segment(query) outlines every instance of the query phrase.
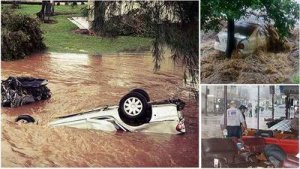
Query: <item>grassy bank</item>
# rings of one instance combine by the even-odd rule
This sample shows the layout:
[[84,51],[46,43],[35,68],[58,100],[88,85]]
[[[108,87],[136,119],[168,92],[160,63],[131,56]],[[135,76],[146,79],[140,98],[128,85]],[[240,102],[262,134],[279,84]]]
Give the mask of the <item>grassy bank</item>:
[[300,76],[295,76],[293,80],[295,82],[293,83],[300,84]]
[[[130,50],[128,51],[143,49],[151,47],[151,38],[146,38],[134,36],[121,36],[117,38],[105,38],[85,35],[77,34],[72,31],[78,28],[66,18],[76,16],[81,16],[81,9],[84,5],[70,6],[66,6],[62,5],[60,6],[55,6],[55,11],[56,15],[51,18],[56,22],[51,24],[42,23],[41,27],[44,33],[44,41],[47,47],[49,52],[61,52],[84,53],[95,54],[112,53]],[[21,9],[17,9],[18,12],[29,15],[33,17],[36,17],[35,13],[39,11],[41,7],[40,5],[21,5]]]

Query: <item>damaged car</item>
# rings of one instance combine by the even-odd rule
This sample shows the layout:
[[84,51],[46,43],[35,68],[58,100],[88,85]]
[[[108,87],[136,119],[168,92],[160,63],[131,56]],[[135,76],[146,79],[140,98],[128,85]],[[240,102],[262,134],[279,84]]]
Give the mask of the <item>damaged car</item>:
[[294,140],[285,141],[285,143],[281,145],[278,145],[278,139],[253,136],[244,136],[242,140],[235,138],[216,138],[202,139],[202,168],[256,168],[299,168],[299,159],[296,155],[298,151],[299,146],[297,145],[298,141]]
[[[245,21],[241,22],[237,22],[235,25],[234,29],[235,45],[235,49],[239,52],[244,55],[253,53],[255,50],[261,47],[265,47],[267,44],[267,37],[266,30],[262,25],[254,23],[248,22],[243,22]],[[217,34],[216,40],[214,44],[214,49],[224,52],[226,51],[227,45],[228,32],[226,31],[222,31]]]
[[298,117],[291,119],[279,119],[281,120],[266,130],[258,129],[247,129],[241,139],[235,137],[227,138],[212,138],[202,139],[202,167],[205,168],[219,167],[226,168],[224,167],[243,168],[299,168],[299,127],[297,124],[293,126],[293,121],[297,123],[300,119]]
[[37,101],[49,99],[51,95],[50,89],[46,86],[48,84],[48,80],[30,77],[8,77],[8,79],[4,80],[2,80],[1,85],[1,101],[2,107],[16,107],[32,103]]
[[291,120],[283,120],[270,128],[270,130],[253,129],[247,130],[247,134],[246,134],[240,139],[234,137],[228,138],[214,138],[202,139],[202,167],[205,168],[219,167],[226,168],[224,167],[243,168],[259,168],[257,167],[266,168],[299,168],[299,139],[297,135],[292,131],[290,123],[291,123]]
[[[115,131],[119,130],[133,132],[139,131],[144,132],[164,133],[175,134],[181,134],[185,133],[184,119],[181,111],[183,110],[185,103],[179,99],[167,100],[154,102],[150,102],[150,98],[147,92],[142,89],[134,89],[120,99],[118,106],[107,106],[96,108],[92,110],[55,118],[48,125],[54,127],[64,126],[82,129],[92,129],[106,131]],[[28,115],[21,115],[16,120],[16,122],[35,122],[34,118]]]

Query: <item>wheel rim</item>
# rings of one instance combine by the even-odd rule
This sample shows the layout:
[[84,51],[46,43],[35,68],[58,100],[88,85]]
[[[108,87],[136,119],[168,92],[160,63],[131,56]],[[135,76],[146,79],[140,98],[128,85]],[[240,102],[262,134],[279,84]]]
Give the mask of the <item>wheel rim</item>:
[[143,107],[142,103],[140,99],[136,97],[131,97],[127,99],[126,99],[124,103],[124,110],[127,115],[131,116],[135,116],[139,115],[142,111]]

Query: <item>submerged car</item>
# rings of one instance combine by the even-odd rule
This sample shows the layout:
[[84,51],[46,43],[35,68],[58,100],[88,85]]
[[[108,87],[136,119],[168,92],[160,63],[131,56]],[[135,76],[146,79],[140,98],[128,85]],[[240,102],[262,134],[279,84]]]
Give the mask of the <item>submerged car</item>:
[[44,79],[40,79],[31,77],[9,77],[8,79],[4,80],[2,80],[1,87],[1,103],[2,107],[16,107],[35,102],[48,99],[51,97],[51,93],[49,88],[46,85],[48,84],[48,80]]
[[[234,35],[235,39],[235,47],[240,53],[244,54],[248,54],[253,53],[257,48],[262,47],[266,46],[267,42],[267,38],[266,31],[264,27],[258,24],[246,22],[237,22],[235,25],[235,31]],[[217,34],[216,40],[214,44],[214,49],[224,52],[226,51],[227,45],[227,31],[222,31]]]
[[[115,131],[120,130],[134,132],[136,131],[162,133],[177,134],[185,133],[184,119],[181,112],[185,105],[185,103],[179,99],[173,100],[167,100],[156,102],[150,102],[150,96],[142,89],[134,89],[123,97],[121,99],[118,106],[109,106],[101,107],[85,112],[78,113],[60,117],[58,117],[49,123],[49,126],[57,127],[64,126],[85,129],[93,129],[107,131]],[[16,120],[16,122],[36,122],[30,115],[21,115]]]

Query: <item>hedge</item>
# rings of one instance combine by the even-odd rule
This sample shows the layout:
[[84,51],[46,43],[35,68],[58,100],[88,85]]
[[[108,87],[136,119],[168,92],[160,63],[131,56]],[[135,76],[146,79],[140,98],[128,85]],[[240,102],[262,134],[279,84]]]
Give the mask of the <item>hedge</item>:
[[46,47],[43,41],[42,30],[41,32],[39,21],[26,15],[16,13],[11,10],[6,9],[1,12],[2,21],[1,26],[2,26],[1,33],[1,39],[2,43],[1,48],[1,60],[14,60],[21,59],[30,54],[44,50]]

